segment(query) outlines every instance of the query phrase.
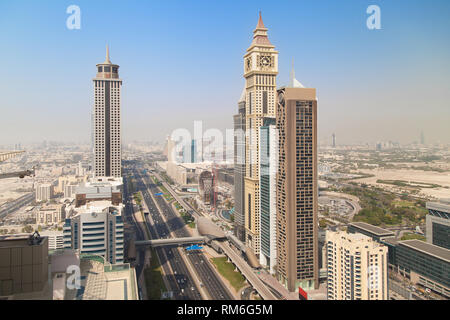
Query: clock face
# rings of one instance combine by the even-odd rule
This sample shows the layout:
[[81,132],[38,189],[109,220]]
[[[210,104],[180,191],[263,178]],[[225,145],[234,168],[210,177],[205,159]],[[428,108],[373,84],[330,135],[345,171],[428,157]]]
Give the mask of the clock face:
[[270,57],[266,56],[265,56],[261,58],[261,65],[264,66],[269,66],[270,64],[270,59],[271,61]]

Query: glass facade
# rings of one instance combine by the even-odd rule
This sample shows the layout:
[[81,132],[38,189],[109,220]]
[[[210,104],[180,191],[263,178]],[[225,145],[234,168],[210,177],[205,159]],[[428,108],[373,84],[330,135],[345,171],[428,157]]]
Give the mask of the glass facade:
[[420,251],[400,243],[396,248],[396,264],[401,268],[408,272],[412,271],[418,274],[428,278],[447,287],[450,287],[450,262],[438,258],[433,255]]

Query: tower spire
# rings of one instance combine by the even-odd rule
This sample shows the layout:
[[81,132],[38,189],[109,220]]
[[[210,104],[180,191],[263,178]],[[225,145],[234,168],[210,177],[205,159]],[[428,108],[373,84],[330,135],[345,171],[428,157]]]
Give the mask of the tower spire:
[[111,62],[109,56],[109,47],[107,43],[106,48],[106,58],[105,63],[111,64]]
[[262,28],[266,29],[265,28],[262,18],[261,11],[259,11],[259,18],[258,23],[256,28],[258,29]]
[[289,87],[294,88],[304,88],[303,84],[300,83],[295,77],[294,61],[294,57],[292,60],[292,68],[290,74],[290,80]]
[[291,81],[291,86],[293,86],[295,77],[294,59],[293,57],[292,60],[292,67],[290,75]]

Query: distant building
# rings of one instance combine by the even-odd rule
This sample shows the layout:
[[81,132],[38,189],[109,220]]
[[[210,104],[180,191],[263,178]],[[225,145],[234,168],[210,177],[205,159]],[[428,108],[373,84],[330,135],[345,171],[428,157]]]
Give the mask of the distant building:
[[111,201],[113,205],[117,206],[122,203],[123,181],[121,177],[117,178],[111,177],[97,177],[90,180],[82,185],[78,186],[75,190],[75,206],[79,207],[93,201],[107,200]]
[[122,217],[118,208],[114,207],[109,201],[98,201],[89,203],[78,210],[76,215],[66,220],[63,228],[64,238],[64,248],[78,250],[83,254],[93,254],[103,256],[109,263],[123,263],[124,256],[123,255],[124,247],[123,224]]
[[245,188],[244,179],[246,170],[245,167],[245,155],[246,151],[245,146],[245,122],[246,124],[245,115],[246,111],[245,107],[246,95],[246,90],[244,86],[238,105],[238,114],[233,116],[234,124],[234,197],[235,201],[234,220],[234,234],[240,241],[245,242],[245,207],[244,209],[245,200],[244,196],[245,192]]
[[55,187],[55,191],[58,193],[64,193],[65,191],[65,186],[68,185],[73,185],[80,184],[87,181],[88,176],[83,175],[79,176],[75,175],[68,175],[64,176],[60,176],[58,179],[57,187]]
[[50,204],[52,205],[47,205],[42,207],[38,210],[35,213],[36,224],[51,225],[57,224],[63,222],[65,218],[65,205],[59,204]]
[[336,146],[336,136],[334,132],[332,135],[332,147],[335,148]]
[[204,171],[200,174],[199,179],[199,193],[202,201],[206,204],[213,204],[214,202],[214,178],[211,172],[209,171]]
[[15,236],[0,236],[0,301],[3,298],[10,299],[29,298],[32,293],[37,294],[44,299],[44,297],[41,293],[48,289],[48,270],[49,266],[48,259],[48,238],[42,237],[34,243],[30,241],[29,235],[19,235]]
[[356,233],[350,234],[342,231],[336,232],[326,230],[326,237],[327,259],[327,296],[328,300],[388,300],[388,290],[387,257],[388,249],[384,246],[364,235]]
[[197,163],[197,141],[193,139],[191,142],[190,151],[190,162],[193,163]]
[[77,183],[73,183],[73,182],[64,186],[64,198],[75,198],[76,190],[76,188],[80,185]]
[[97,64],[97,72],[96,76],[93,80],[94,84],[94,105],[92,117],[92,122],[93,130],[92,134],[93,142],[93,164],[94,176],[107,176],[122,177],[121,156],[121,93],[122,81],[119,77],[118,71],[119,66],[110,62],[109,55],[109,50],[107,46],[106,59],[104,63]]
[[439,202],[427,202],[426,206],[428,210],[428,213],[426,217],[426,232],[427,242],[450,250],[450,200]]
[[53,188],[52,184],[48,183],[44,184],[41,184],[37,185],[36,190],[36,201],[40,202],[41,201],[47,201],[53,198],[54,194]]
[[275,274],[276,260],[276,177],[278,166],[278,139],[277,130],[275,124],[275,118],[264,118],[263,124],[260,128],[260,148],[259,152],[260,178],[260,212],[261,216],[260,221],[261,243],[259,256],[261,265],[268,267],[271,274]]

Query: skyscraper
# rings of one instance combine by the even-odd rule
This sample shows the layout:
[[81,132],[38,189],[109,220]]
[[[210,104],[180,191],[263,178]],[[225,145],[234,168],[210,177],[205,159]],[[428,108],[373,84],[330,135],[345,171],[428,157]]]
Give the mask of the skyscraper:
[[332,147],[335,148],[336,146],[336,136],[334,132],[332,135]]
[[279,89],[276,116],[276,126],[278,130],[278,141],[279,155],[277,181],[277,275],[280,282],[290,291],[297,291],[299,286],[303,289],[318,288],[318,222],[317,218],[318,202],[317,167],[317,105],[316,90],[312,88],[305,88],[293,78],[290,85]]
[[259,255],[261,265],[268,267],[271,274],[275,274],[276,258],[276,178],[278,163],[278,137],[275,122],[276,119],[267,117],[263,121],[263,126],[260,127],[260,149],[259,153],[260,175],[260,231],[261,243]]
[[244,205],[245,211],[246,244],[252,249],[255,254],[259,254],[260,250],[260,211],[259,176],[259,128],[262,126],[264,117],[275,117],[276,83],[276,77],[278,73],[278,53],[269,40],[267,34],[267,29],[264,24],[260,13],[257,26],[253,33],[253,40],[244,57],[244,73],[246,89],[245,105],[246,111],[245,117],[246,127],[246,164]]
[[92,116],[93,149],[94,157],[93,162],[94,176],[106,176],[121,177],[121,109],[121,91],[122,81],[119,77],[118,71],[119,66],[111,63],[109,56],[109,50],[107,46],[106,51],[106,61],[97,65],[97,74],[94,80],[94,108]]
[[234,118],[234,197],[235,201],[234,220],[234,234],[240,241],[245,242],[245,221],[244,202],[245,204],[244,195],[245,191],[244,187],[245,167],[245,110],[245,105],[246,89],[244,88],[238,103],[238,114],[234,115],[233,120]]

